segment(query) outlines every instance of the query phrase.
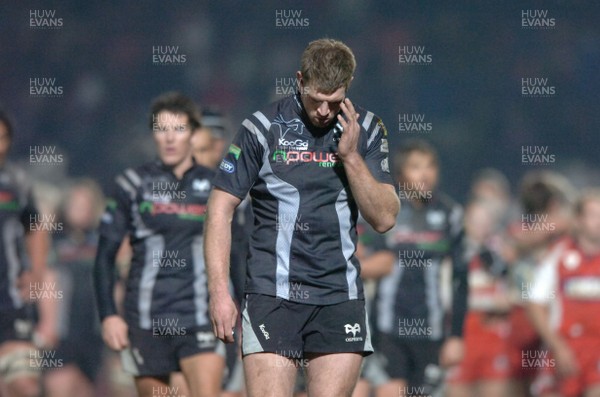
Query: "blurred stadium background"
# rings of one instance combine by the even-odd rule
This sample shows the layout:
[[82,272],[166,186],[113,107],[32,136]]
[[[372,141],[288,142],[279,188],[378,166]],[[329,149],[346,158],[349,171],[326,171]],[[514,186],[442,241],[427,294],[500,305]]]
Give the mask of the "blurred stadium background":
[[[382,117],[390,133],[392,150],[397,142],[414,135],[431,140],[439,149],[442,162],[442,188],[459,200],[465,199],[470,178],[480,167],[493,166],[508,174],[512,184],[535,165],[522,163],[522,146],[544,146],[556,161],[540,165],[565,172],[577,186],[600,181],[596,166],[600,136],[599,95],[600,33],[598,26],[600,4],[589,1],[494,1],[468,2],[369,0],[327,1],[213,1],[84,2],[69,0],[60,2],[20,1],[0,4],[0,30],[1,72],[0,105],[14,117],[16,134],[12,156],[27,163],[32,146],[52,146],[64,157],[64,162],[50,167],[32,165],[32,173],[50,182],[58,181],[65,176],[92,176],[105,186],[117,171],[151,157],[153,148],[147,125],[147,111],[151,98],[167,90],[180,90],[192,96],[201,105],[219,109],[229,116],[232,134],[245,116],[277,98],[281,78],[292,78],[299,65],[300,54],[309,41],[324,36],[342,39],[355,51],[358,67],[349,97]],[[556,88],[550,97],[522,97],[522,78],[547,78],[547,86]],[[524,28],[521,14],[527,10],[543,10],[556,22],[551,29]],[[31,78],[51,78],[63,90],[59,97],[42,97],[31,94]],[[399,46],[421,46],[432,62],[412,65],[399,63]],[[432,131],[416,133],[400,132],[399,115],[422,115]],[[153,62],[153,46],[174,47],[186,60],[178,65]],[[30,20],[37,10],[52,11],[63,23],[55,29],[32,27]],[[302,18],[300,26],[283,26],[277,18]]]

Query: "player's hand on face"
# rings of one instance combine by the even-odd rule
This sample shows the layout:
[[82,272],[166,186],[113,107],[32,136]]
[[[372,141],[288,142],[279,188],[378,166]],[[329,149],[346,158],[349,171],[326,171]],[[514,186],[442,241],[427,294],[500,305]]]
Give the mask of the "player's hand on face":
[[128,327],[125,321],[119,315],[113,315],[105,318],[102,323],[102,337],[107,346],[113,350],[120,351],[124,349],[129,345],[128,334]]
[[338,143],[338,154],[343,160],[350,155],[357,152],[360,129],[358,122],[359,115],[356,111],[350,99],[345,98],[340,105],[343,115],[338,113],[337,117],[343,129],[343,132]]
[[211,295],[210,300],[210,311],[213,327],[213,331],[216,337],[226,343],[234,343],[233,331],[236,323],[238,312],[235,304],[229,293],[225,293],[215,296]]

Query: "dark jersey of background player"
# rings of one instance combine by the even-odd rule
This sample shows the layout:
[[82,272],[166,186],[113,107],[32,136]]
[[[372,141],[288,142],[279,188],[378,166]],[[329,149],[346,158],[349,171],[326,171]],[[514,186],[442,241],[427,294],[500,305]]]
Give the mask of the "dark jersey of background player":
[[[398,260],[391,273],[380,281],[375,303],[376,327],[379,332],[394,335],[439,340],[445,338],[445,317],[441,295],[441,280],[440,273],[442,260],[453,254],[462,225],[462,211],[460,206],[442,192],[436,192],[420,206],[416,206],[412,201],[401,198],[402,202],[396,225],[385,237],[385,248],[395,254]],[[453,327],[453,334],[461,335],[462,321],[459,327]],[[454,296],[454,302],[461,302],[461,297]],[[464,276],[464,272],[454,272],[455,276]],[[399,327],[405,330],[397,334]]]
[[[202,237],[206,203],[211,189],[212,171],[196,164],[185,172],[181,180],[177,179],[170,169],[157,160],[134,169],[128,169],[116,178],[116,183],[100,227],[100,238],[118,244],[129,234],[133,252],[131,267],[126,284],[125,315],[127,323],[141,329],[151,329],[153,320],[178,318],[177,326],[191,329],[209,324],[207,313],[207,292],[202,249]],[[97,295],[101,319],[117,313],[112,297],[114,265],[110,266],[96,266],[102,273],[96,279]]]
[[[360,266],[354,253],[357,242],[356,222],[358,214],[357,206],[352,197],[341,159],[336,155],[337,143],[342,132],[340,127],[317,129],[307,119],[298,93],[274,103],[264,110],[256,112],[244,121],[221,165],[214,182],[215,186],[241,199],[250,191],[255,219],[251,238],[247,269],[246,293],[256,293],[308,304],[333,304],[355,299],[364,299],[362,283],[359,276]],[[356,106],[360,117],[358,121],[361,131],[358,148],[376,181],[392,184],[387,161],[387,133],[380,119],[372,113]],[[296,291],[296,286],[301,286],[302,291]]]
[[81,234],[73,234],[68,232],[58,237],[54,242],[55,264],[52,269],[56,275],[56,282],[63,294],[63,299],[60,300],[57,315],[58,332],[60,343],[57,349],[57,356],[63,359],[64,364],[76,364],[90,381],[94,381],[101,364],[100,358],[103,346],[96,308],[82,303],[94,301],[92,274],[98,239],[96,231],[89,230]]
[[25,233],[30,230],[30,224],[37,223],[38,213],[34,204],[25,173],[11,163],[7,162],[0,167],[0,296],[0,311],[3,313],[22,309],[25,305],[17,285],[20,274],[29,267],[25,252]]

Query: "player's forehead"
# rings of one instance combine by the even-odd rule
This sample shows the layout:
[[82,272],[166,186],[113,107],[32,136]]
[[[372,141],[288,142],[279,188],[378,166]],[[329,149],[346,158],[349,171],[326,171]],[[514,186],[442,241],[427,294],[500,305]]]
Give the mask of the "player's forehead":
[[346,95],[346,91],[345,87],[341,87],[334,91],[326,93],[321,89],[315,86],[308,85],[305,89],[305,93],[308,97],[316,102],[340,102],[344,99]]
[[173,125],[188,124],[189,118],[187,114],[182,112],[176,112],[168,110],[162,110],[153,115],[154,121],[156,123],[164,125]]
[[436,165],[435,158],[431,153],[421,151],[415,150],[411,152],[406,156],[406,162],[412,164],[410,165],[419,164]]

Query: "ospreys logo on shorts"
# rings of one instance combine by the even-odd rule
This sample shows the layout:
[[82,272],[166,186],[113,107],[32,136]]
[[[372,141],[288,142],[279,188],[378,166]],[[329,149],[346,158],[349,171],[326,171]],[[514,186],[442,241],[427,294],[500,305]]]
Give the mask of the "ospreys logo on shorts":
[[356,334],[360,334],[361,330],[360,324],[356,323],[353,325],[349,324],[345,324],[344,329],[345,329],[345,333],[348,334],[352,333],[352,337],[348,337],[344,340],[347,342],[362,342],[363,338],[360,336],[356,337]]

